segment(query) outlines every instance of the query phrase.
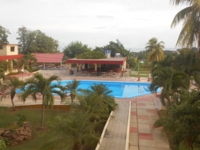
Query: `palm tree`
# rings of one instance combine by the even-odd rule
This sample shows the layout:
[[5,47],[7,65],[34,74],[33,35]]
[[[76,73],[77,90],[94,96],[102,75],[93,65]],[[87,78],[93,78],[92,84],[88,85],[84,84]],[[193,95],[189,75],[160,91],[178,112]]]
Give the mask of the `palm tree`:
[[0,69],[0,81],[1,83],[1,79],[5,79],[5,76],[4,71],[1,67]]
[[74,108],[77,110],[81,110],[84,112],[92,114],[91,117],[92,117],[91,120],[97,122],[101,121],[105,121],[109,115],[111,111],[113,111],[116,107],[117,105],[114,99],[110,94],[112,91],[108,89],[106,85],[102,84],[95,84],[91,86],[90,87],[90,88],[86,90],[80,90],[80,92],[82,92],[78,97],[79,102],[78,105],[73,105],[73,109]]
[[200,57],[197,55],[195,54],[197,53],[192,50],[187,48],[184,48],[178,51],[180,53],[177,56],[174,60],[174,62],[173,66],[175,69],[179,69],[183,71],[189,75],[190,76],[192,76],[193,72],[196,71],[200,71],[200,67],[199,65],[200,61]]
[[159,118],[154,124],[154,128],[161,127],[163,127],[163,130],[168,134],[169,138],[170,145],[172,150],[177,150],[181,149],[179,147],[181,143],[185,145],[187,148],[192,150],[200,148],[199,143],[199,138],[200,132],[199,130],[200,126],[199,121],[200,117],[200,112],[199,105],[200,95],[199,91],[195,90],[194,90],[190,93],[185,91],[187,96],[185,97],[185,101],[179,105],[174,105],[174,107],[172,107],[166,112],[168,112],[167,116]]
[[148,61],[153,62],[151,61],[156,61],[163,60],[164,58],[164,51],[163,53],[164,46],[164,42],[162,41],[158,43],[157,39],[155,38],[151,38],[153,39],[150,39],[145,48],[146,48],[147,52],[149,52],[148,59]]
[[11,78],[7,78],[6,81],[5,80],[1,86],[1,90],[3,93],[2,97],[3,99],[6,95],[10,95],[11,100],[13,108],[14,111],[15,109],[14,101],[13,100],[16,94],[16,90],[22,87],[24,83],[23,81],[18,79],[19,78],[13,77],[9,77]]
[[37,60],[34,54],[31,54],[29,53],[25,55],[23,59],[24,59],[26,63],[25,64],[25,68],[29,69],[27,70],[32,70],[33,69],[33,65],[34,67],[37,63]]
[[66,84],[66,88],[70,91],[71,102],[72,104],[77,94],[77,89],[80,84],[80,81],[77,81],[75,78],[73,81],[69,82]]
[[[180,99],[181,88],[182,89],[187,89],[189,88],[190,80],[188,75],[183,72],[172,69],[174,68],[168,67],[162,68],[160,67],[152,73],[152,82],[150,86],[150,90],[153,92],[155,92],[160,88],[162,88],[161,95],[161,101],[164,106],[169,106],[175,103],[178,104]],[[166,104],[165,100],[166,98],[167,102]]]
[[11,69],[10,61],[1,61],[0,66],[1,69],[5,71],[3,72],[9,71],[10,73]]
[[198,42],[198,47],[200,51],[200,28],[199,23],[200,25],[199,17],[200,5],[199,0],[171,0],[175,5],[179,5],[181,3],[188,3],[189,5],[189,6],[178,12],[174,18],[172,22],[171,27],[173,27],[177,25],[179,23],[183,21],[183,27],[180,33],[177,41],[177,45],[179,45],[189,47],[193,47],[195,42]]
[[44,120],[44,115],[45,107],[48,106],[53,106],[54,102],[54,98],[53,94],[56,94],[60,96],[62,101],[65,99],[65,93],[64,93],[58,89],[60,89],[63,87],[57,83],[56,84],[52,84],[53,81],[57,81],[59,80],[58,76],[54,75],[53,75],[48,78],[44,78],[42,74],[38,73],[35,73],[33,77],[27,80],[24,86],[24,93],[22,94],[22,98],[25,102],[25,99],[30,95],[32,96],[34,100],[38,100],[37,99],[36,95],[39,93],[42,95],[42,111],[41,124],[41,128],[43,128]]
[[110,90],[109,89],[106,85],[102,84],[95,84],[91,86],[90,87],[89,91],[93,94],[96,95],[101,96],[103,103],[104,103],[108,106],[110,111],[114,110],[117,104],[116,103],[113,97],[114,96],[111,96],[112,91]]
[[90,114],[82,112],[81,110],[78,111],[71,111],[65,115],[57,117],[55,123],[56,124],[52,126],[54,131],[53,137],[52,135],[50,139],[50,140],[41,147],[42,150],[46,150],[52,149],[50,150],[58,149],[75,150],[79,150],[90,149],[91,145],[96,146],[97,143],[100,135],[96,133],[95,132],[95,128],[96,124],[91,122],[90,121]]

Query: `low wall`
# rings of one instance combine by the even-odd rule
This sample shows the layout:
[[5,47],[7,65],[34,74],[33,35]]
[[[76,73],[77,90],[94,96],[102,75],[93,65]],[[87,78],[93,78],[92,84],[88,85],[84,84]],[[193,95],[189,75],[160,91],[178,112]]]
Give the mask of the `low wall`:
[[[51,108],[52,107],[47,107],[46,109],[61,110],[69,111],[70,109],[70,105],[55,105]],[[38,104],[34,105],[29,105],[17,106],[14,107],[18,108],[28,108],[41,109],[42,107],[42,105],[41,104]]]

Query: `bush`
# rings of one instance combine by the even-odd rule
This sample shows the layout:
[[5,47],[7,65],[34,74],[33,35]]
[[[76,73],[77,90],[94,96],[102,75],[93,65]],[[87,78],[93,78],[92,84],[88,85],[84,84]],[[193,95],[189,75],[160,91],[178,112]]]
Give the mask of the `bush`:
[[7,146],[6,145],[5,141],[1,139],[0,140],[0,150],[5,150]]
[[85,52],[76,56],[76,58],[81,59],[97,59],[106,58],[104,54],[105,53],[94,51],[88,51],[90,52]]
[[26,120],[26,116],[21,114],[17,114],[17,124],[20,128]]

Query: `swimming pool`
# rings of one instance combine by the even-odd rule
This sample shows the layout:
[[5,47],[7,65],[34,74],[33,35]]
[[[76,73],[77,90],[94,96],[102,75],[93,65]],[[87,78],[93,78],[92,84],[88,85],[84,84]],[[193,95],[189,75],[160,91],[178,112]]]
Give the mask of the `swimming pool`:
[[[130,98],[139,96],[151,93],[149,89],[150,83],[144,82],[128,82],[112,81],[108,81],[90,80],[80,80],[80,86],[79,84],[78,88],[85,89],[89,89],[90,87],[91,86],[95,84],[104,84],[112,91],[111,95],[116,98]],[[67,83],[73,81],[71,80],[61,80],[63,81],[59,81],[59,82],[62,86],[65,86]],[[17,93],[21,93],[23,92],[19,89],[17,89],[16,91]],[[58,82],[53,82],[52,84],[57,84]]]
[[[110,94],[116,98],[129,98],[143,95],[151,93],[149,89],[150,83],[142,82],[119,82],[109,81],[85,80],[81,80],[78,88],[84,89],[88,89],[91,85],[98,84],[103,84],[107,85],[108,88],[113,92]],[[71,82],[71,80],[62,80],[61,83],[61,85],[66,85],[66,83]]]

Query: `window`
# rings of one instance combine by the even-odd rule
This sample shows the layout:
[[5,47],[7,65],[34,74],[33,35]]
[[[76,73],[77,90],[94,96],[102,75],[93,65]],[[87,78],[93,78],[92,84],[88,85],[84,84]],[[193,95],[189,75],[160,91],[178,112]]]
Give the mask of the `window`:
[[12,52],[16,51],[15,50],[15,47],[11,47],[10,50]]

